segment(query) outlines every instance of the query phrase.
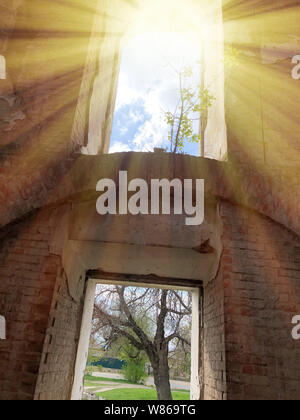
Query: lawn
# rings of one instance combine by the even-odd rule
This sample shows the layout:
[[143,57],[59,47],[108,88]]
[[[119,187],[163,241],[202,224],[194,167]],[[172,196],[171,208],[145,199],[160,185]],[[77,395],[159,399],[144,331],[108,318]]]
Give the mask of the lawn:
[[[157,392],[153,389],[132,389],[120,388],[122,389],[117,389],[100,393],[96,395],[107,400],[118,401],[124,401],[128,400],[139,401],[153,401],[157,400]],[[172,394],[174,400],[190,400],[190,393],[187,391],[184,392],[180,391],[173,391]]]

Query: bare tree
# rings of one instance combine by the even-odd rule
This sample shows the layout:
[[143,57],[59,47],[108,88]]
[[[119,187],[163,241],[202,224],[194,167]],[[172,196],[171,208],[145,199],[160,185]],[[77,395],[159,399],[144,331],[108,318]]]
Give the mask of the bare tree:
[[95,303],[93,334],[101,338],[108,347],[120,337],[124,337],[133,346],[139,351],[146,353],[151,363],[154,375],[154,380],[159,400],[172,400],[169,371],[169,352],[179,341],[190,348],[190,342],[186,337],[181,335],[182,327],[186,323],[190,322],[191,312],[191,295],[186,292],[116,286],[100,286],[97,293]]

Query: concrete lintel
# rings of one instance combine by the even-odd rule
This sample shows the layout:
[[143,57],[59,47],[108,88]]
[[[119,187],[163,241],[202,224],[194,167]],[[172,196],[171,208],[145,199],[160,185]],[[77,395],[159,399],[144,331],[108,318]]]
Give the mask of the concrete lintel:
[[105,243],[85,241],[68,241],[67,245],[64,250],[63,259],[64,268],[67,274],[74,295],[78,294],[82,294],[83,290],[80,278],[84,276],[88,270],[101,270],[105,272],[112,273],[139,275],[153,275],[164,277],[179,279],[186,279],[199,281],[199,286],[215,277],[216,258],[216,254],[200,254],[192,249],[168,248],[122,244]]

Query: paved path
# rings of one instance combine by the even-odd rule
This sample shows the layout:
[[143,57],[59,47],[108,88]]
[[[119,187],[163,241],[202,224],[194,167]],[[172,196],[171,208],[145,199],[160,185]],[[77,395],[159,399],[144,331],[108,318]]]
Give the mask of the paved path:
[[[112,383],[111,384],[104,382],[103,384],[104,386],[98,389],[96,389],[96,386],[92,387],[86,387],[85,390],[89,392],[90,391],[94,392],[92,393],[97,393],[109,391],[117,389],[125,389],[123,388],[130,389],[149,389],[149,387],[141,385],[122,384]],[[111,387],[108,386],[111,385]]]
[[[171,388],[172,390],[176,390],[180,389],[181,390],[185,390],[189,391],[190,389],[190,383],[188,382],[171,380]],[[115,373],[99,372],[100,373],[94,371],[93,376],[97,377],[101,377],[109,379],[124,379],[123,375]],[[150,386],[154,386],[154,381],[153,377],[149,377],[146,381],[146,385]]]

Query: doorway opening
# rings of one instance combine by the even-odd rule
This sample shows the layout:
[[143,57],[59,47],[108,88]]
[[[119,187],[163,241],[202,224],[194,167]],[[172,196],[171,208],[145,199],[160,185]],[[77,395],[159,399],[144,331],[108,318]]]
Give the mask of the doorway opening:
[[117,277],[106,279],[93,277],[88,280],[85,301],[72,396],[72,400],[88,399],[129,400],[172,400],[197,400],[201,398],[203,378],[200,377],[202,362],[202,290],[199,283],[175,280],[161,281],[155,277],[155,283],[138,276]]

